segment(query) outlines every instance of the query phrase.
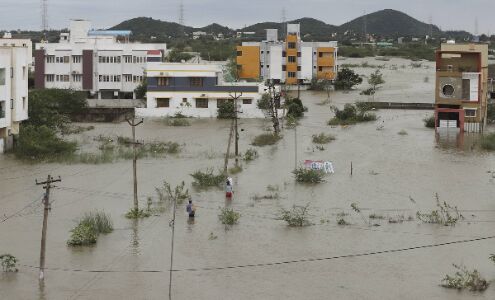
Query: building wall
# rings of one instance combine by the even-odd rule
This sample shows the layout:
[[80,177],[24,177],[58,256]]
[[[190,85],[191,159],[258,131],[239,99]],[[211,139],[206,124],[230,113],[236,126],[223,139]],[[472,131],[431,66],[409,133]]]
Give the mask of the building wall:
[[[31,41],[27,40],[16,40],[10,44],[10,39],[0,39],[0,154],[12,146],[13,136],[19,133],[19,124],[28,118],[28,72],[32,62]],[[11,46],[1,46],[7,43]]]
[[324,79],[331,80],[335,79],[336,75],[334,71],[335,67],[335,57],[334,59],[335,48],[331,47],[316,47],[317,57],[317,64],[316,62],[317,70],[317,79]]
[[286,77],[284,72],[282,70],[283,60],[284,58],[282,57],[283,47],[280,45],[276,45],[269,47],[270,51],[270,67],[268,71],[268,76],[263,79],[272,79],[277,80],[284,81]]
[[[147,108],[135,108],[136,117],[159,117],[174,116],[177,112],[189,117],[210,118],[217,118],[217,103],[218,99],[225,100],[231,99],[230,93],[226,92],[220,92],[214,93],[210,92],[206,94],[201,92],[163,92],[149,91],[147,94]],[[238,100],[239,109],[242,113],[238,114],[239,118],[264,118],[263,111],[257,108],[257,101],[261,98],[261,94],[257,92],[255,93],[243,93],[242,97]],[[169,107],[163,108],[157,108],[157,98],[169,98]],[[196,108],[196,98],[204,99],[208,98],[208,108]],[[251,104],[243,104],[243,99],[251,99]]]
[[242,51],[242,55],[237,56],[237,63],[239,67],[239,78],[244,79],[252,79],[257,80],[260,76],[260,46],[238,46],[237,49],[238,53]]

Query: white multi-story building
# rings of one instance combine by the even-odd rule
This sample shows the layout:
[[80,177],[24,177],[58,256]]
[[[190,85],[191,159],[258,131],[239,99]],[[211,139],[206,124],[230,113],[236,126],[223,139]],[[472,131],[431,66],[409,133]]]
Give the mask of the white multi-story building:
[[300,84],[309,84],[313,79],[322,80],[335,80],[337,72],[337,55],[338,49],[336,41],[322,42],[305,42],[301,40],[300,29],[300,24],[288,24],[285,40],[278,40],[278,29],[266,29],[266,39],[260,42],[243,42],[242,45],[237,47],[237,55],[238,75],[240,79],[261,80],[272,80],[277,83],[283,83],[291,85]]
[[36,43],[35,48],[35,88],[54,88],[79,90],[88,92],[90,98],[107,99],[135,99],[134,89],[143,81],[148,51],[153,50],[152,53],[159,53],[163,57],[166,53],[166,44],[152,44],[130,43],[128,39],[131,31],[91,30],[91,22],[83,20],[72,20],[70,26],[70,33],[61,33],[59,43]]
[[13,144],[13,135],[19,134],[19,124],[28,118],[28,76],[29,68],[32,63],[32,44],[30,40],[26,39],[14,39],[10,38],[10,34],[6,34],[0,41],[0,153],[2,153],[7,149],[11,148]]
[[191,117],[216,117],[218,108],[222,102],[233,101],[234,97],[238,96],[237,103],[240,118],[264,118],[263,111],[257,108],[257,102],[267,90],[263,84],[255,83],[231,83],[223,82],[222,65],[214,64],[166,63],[154,61],[151,56],[146,69],[148,89],[147,94],[147,108],[135,108],[136,115],[143,117],[157,117],[172,116],[178,113]]

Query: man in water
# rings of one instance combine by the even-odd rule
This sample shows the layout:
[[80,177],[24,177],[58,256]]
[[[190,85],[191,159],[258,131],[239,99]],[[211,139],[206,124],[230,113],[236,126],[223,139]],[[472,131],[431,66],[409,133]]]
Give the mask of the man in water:
[[192,200],[189,200],[189,201],[186,207],[186,212],[188,213],[189,217],[190,218],[194,218],[195,216],[196,207],[192,204]]

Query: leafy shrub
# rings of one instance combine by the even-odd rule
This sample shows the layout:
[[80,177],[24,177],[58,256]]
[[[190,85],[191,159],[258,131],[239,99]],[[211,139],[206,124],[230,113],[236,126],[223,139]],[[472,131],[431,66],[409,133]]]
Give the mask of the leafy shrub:
[[219,215],[219,218],[222,223],[222,224],[231,225],[237,224],[240,217],[241,217],[240,213],[234,211],[233,209],[229,208],[221,208],[221,211]]
[[362,102],[358,102],[355,104],[345,104],[343,109],[341,110],[336,107],[332,107],[335,115],[328,123],[328,125],[347,125],[354,124],[359,122],[363,122],[374,121],[377,119],[376,115],[367,111],[371,108],[370,104]]
[[315,170],[302,167],[298,168],[292,172],[295,176],[295,178],[297,182],[308,183],[319,183],[323,181],[324,173],[322,170]]
[[433,116],[428,116],[430,117],[426,117],[423,119],[424,125],[425,127],[430,128],[435,128],[435,117]]
[[399,131],[398,134],[399,135],[408,135],[407,131],[403,129]]
[[285,105],[287,109],[287,116],[291,116],[296,118],[300,118],[304,116],[304,112],[307,110],[303,105],[301,100],[297,98],[291,98],[286,100]]
[[454,226],[458,220],[465,218],[458,211],[457,207],[452,207],[445,202],[441,203],[438,194],[435,194],[436,204],[438,208],[437,210],[434,210],[429,213],[421,213],[418,211],[416,215],[418,219],[425,223],[439,224],[447,226]]
[[235,118],[235,108],[234,101],[223,101],[219,106],[217,110],[217,118],[222,119],[230,119]]
[[4,254],[0,255],[0,265],[1,265],[4,272],[18,272],[18,269],[16,268],[17,260],[18,262],[17,258],[9,254]]
[[336,81],[335,79],[334,85],[336,90],[349,90],[356,85],[362,83],[362,78],[352,70],[347,68],[343,68],[338,72],[337,77]]
[[282,220],[286,221],[289,226],[295,227],[299,227],[306,226],[311,224],[309,221],[309,204],[305,205],[307,206],[299,206],[295,205],[290,209],[281,209],[279,219]]
[[126,213],[125,216],[126,218],[131,219],[137,219],[150,217],[150,213],[147,211],[137,209],[132,209]]
[[252,145],[255,146],[260,146],[260,147],[268,145],[273,145],[277,143],[282,137],[280,135],[272,133],[265,133],[257,136],[256,136],[252,142]]
[[321,133],[316,135],[317,134],[312,135],[312,142],[316,144],[326,144],[336,139],[335,136],[334,136],[330,134]]
[[145,151],[155,155],[158,154],[176,154],[180,152],[181,150],[181,145],[175,142],[153,142],[151,143],[147,143],[145,146]]
[[22,125],[21,128],[18,139],[18,143],[14,150],[16,157],[23,159],[31,159],[35,160],[54,159],[64,156],[70,156],[74,154],[77,148],[77,143],[65,141],[57,136],[54,130],[44,125],[40,126]]
[[99,234],[105,234],[109,233],[113,231],[113,224],[109,216],[102,212],[91,212],[85,214],[79,221],[77,226],[71,230],[71,236],[67,243],[69,246],[73,246],[90,245],[96,243]]
[[480,274],[477,270],[469,271],[465,266],[452,264],[456,270],[457,270],[453,276],[447,275],[445,277],[442,281],[442,286],[448,288],[458,289],[459,290],[464,289],[468,289],[471,291],[483,291],[487,289],[489,284]]
[[70,246],[82,246],[94,244],[97,242],[97,233],[94,229],[90,224],[81,224],[72,229],[71,232],[71,236],[67,243]]
[[184,117],[168,117],[164,118],[164,121],[167,126],[183,127],[191,125],[188,119]]
[[491,133],[487,135],[484,135],[481,142],[481,147],[486,150],[493,151],[495,150],[495,133]]
[[345,217],[339,217],[337,220],[337,224],[340,225],[344,226],[345,225],[349,225],[351,224],[347,222],[344,218]]
[[371,87],[372,88],[369,88],[360,92],[360,95],[371,95],[375,94],[375,90]]
[[220,186],[224,181],[225,180],[225,176],[224,175],[220,173],[218,174],[214,174],[213,169],[208,169],[204,172],[198,170],[192,174],[190,174],[194,179],[193,185],[203,188],[206,187]]
[[258,152],[257,150],[253,148],[249,148],[244,154],[243,156],[243,160],[246,161],[252,161],[258,158],[259,156]]

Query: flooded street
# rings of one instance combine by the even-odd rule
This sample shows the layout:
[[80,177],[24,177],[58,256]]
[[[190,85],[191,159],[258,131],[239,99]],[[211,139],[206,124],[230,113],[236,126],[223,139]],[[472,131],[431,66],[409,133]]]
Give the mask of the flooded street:
[[[477,269],[488,280],[495,280],[495,266],[487,259],[495,250],[495,239],[459,242],[494,236],[495,220],[495,155],[477,149],[477,136],[466,136],[460,145],[456,138],[437,140],[433,130],[425,128],[422,119],[432,111],[379,110],[377,121],[343,128],[325,125],[331,116],[329,105],[318,105],[327,95],[303,91],[302,100],[309,109],[297,130],[283,129],[283,138],[277,145],[258,148],[259,158],[251,162],[242,162],[243,172],[234,175],[235,196],[231,203],[226,201],[222,189],[197,190],[191,186],[193,171],[223,168],[230,123],[224,120],[193,120],[190,127],[170,127],[159,121],[147,120],[136,129],[137,139],[147,141],[171,141],[183,144],[183,152],[160,159],[147,158],[138,160],[140,206],[145,209],[147,195],[156,198],[155,189],[165,180],[175,186],[184,180],[198,208],[194,224],[188,221],[184,204],[178,207],[175,234],[173,299],[495,299],[495,288],[493,284],[483,293],[445,289],[439,285],[443,276],[454,273],[453,263]],[[165,299],[168,293],[171,229],[171,210],[137,221],[128,220],[123,216],[132,207],[132,160],[123,160],[110,164],[24,164],[8,155],[0,158],[0,219],[18,213],[0,224],[0,253],[11,253],[19,259],[19,273],[0,275],[0,299]],[[83,213],[101,209],[112,217],[115,229],[112,233],[100,236],[94,247],[68,248],[66,243],[75,222]],[[42,180],[49,174],[63,179],[51,193],[52,207],[49,215],[45,283],[41,288],[38,283],[39,248],[42,222],[41,187],[35,185],[35,179]],[[332,161],[336,172],[326,176],[326,182],[315,185],[296,184],[292,172],[296,163],[300,165],[307,159]],[[417,211],[427,212],[436,209],[435,193],[450,205],[457,206],[465,218],[454,227],[420,223],[415,217]],[[97,136],[131,136],[131,131],[127,123],[114,124],[92,124],[97,128],[76,136],[86,150],[96,148],[93,138]],[[280,209],[309,203],[312,226],[291,228],[277,218]],[[248,149],[253,138],[271,126],[267,120],[240,120],[240,153]],[[218,220],[219,208],[229,205],[242,214],[238,225],[227,227]],[[320,151],[311,142],[311,136],[322,132],[334,134],[337,138]],[[269,194],[268,185],[278,190],[280,198],[255,200],[253,196]],[[349,102],[351,94],[333,94],[331,104]],[[337,213],[348,213],[346,219],[351,225],[337,226]],[[374,213],[384,216],[385,220],[373,220],[374,227],[367,223],[368,215]],[[388,218],[410,217],[415,220],[389,224]],[[351,203],[358,203],[365,220],[350,208]],[[404,129],[408,135],[398,135]]]

